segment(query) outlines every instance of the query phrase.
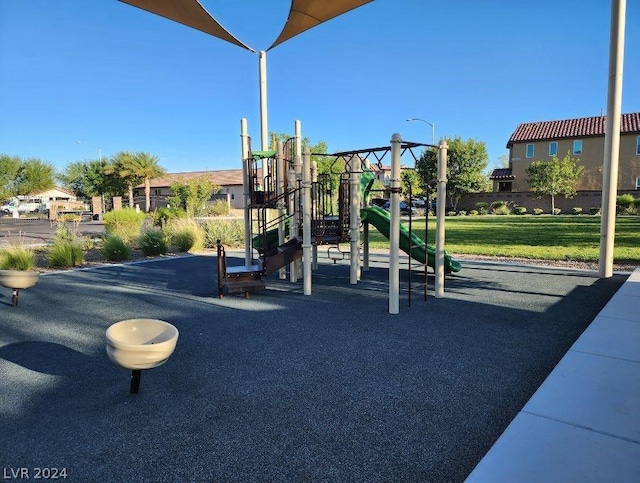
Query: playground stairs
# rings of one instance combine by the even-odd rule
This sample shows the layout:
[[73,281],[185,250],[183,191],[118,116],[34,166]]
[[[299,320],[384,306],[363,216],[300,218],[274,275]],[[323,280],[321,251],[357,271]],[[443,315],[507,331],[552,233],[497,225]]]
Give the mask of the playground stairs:
[[226,263],[226,254],[223,246],[218,242],[218,295],[221,299],[225,293],[244,293],[246,298],[250,292],[265,289],[265,283],[263,278],[302,257],[302,241],[294,238],[271,250],[264,255],[260,257],[257,264],[228,267]]
[[241,266],[227,267],[221,285],[219,285],[219,297],[221,298],[225,288],[227,293],[243,293],[248,297],[248,292],[265,289],[265,284],[262,278],[262,268],[258,265],[252,265],[250,266]]
[[263,274],[267,276],[285,266],[302,257],[302,242],[296,238],[293,238],[287,242],[268,252],[260,258],[260,263]]

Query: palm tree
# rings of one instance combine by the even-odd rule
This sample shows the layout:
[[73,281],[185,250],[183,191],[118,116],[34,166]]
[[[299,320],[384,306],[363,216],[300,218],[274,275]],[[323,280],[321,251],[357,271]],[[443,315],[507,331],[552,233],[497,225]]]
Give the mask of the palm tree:
[[145,190],[145,211],[149,213],[150,207],[150,180],[165,174],[167,171],[158,164],[159,158],[148,153],[139,152],[134,154],[133,167],[133,172],[137,178],[144,180]]
[[104,174],[110,175],[114,174],[125,181],[128,189],[129,205],[130,209],[134,207],[134,202],[133,189],[134,185],[139,183],[140,178],[137,174],[136,167],[136,154],[126,151],[121,151],[112,157],[112,163],[104,168]]

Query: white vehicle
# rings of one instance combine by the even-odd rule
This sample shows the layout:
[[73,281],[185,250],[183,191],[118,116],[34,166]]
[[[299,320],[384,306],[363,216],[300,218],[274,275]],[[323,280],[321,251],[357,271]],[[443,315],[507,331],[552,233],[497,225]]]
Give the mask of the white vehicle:
[[6,201],[0,208],[0,213],[7,215],[14,215],[14,213],[37,213],[46,208],[40,199],[34,198],[27,198],[21,199],[17,198],[13,198]]

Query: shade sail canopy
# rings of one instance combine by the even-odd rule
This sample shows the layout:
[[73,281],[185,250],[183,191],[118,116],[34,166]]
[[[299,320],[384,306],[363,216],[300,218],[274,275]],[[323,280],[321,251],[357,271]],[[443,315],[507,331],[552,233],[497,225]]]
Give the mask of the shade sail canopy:
[[293,0],[287,21],[282,31],[276,40],[267,50],[271,49],[285,41],[305,31],[337,16],[366,4],[374,0]]
[[256,51],[245,44],[235,37],[222,26],[218,22],[215,18],[211,16],[197,0],[120,0],[120,1],[185,25],[206,33],[253,52]]

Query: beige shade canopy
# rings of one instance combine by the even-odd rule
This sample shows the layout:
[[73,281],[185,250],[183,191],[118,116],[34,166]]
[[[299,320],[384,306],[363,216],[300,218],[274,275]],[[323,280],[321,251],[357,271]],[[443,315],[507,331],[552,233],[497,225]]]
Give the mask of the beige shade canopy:
[[197,0],[120,0],[120,1],[185,25],[209,34],[243,48],[255,52],[255,50],[245,44],[235,37],[222,26],[218,22],[215,18],[211,16]]
[[268,50],[301,33],[326,21],[370,2],[374,0],[293,0],[287,21],[282,31],[278,37]]

